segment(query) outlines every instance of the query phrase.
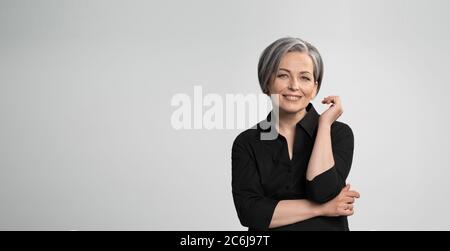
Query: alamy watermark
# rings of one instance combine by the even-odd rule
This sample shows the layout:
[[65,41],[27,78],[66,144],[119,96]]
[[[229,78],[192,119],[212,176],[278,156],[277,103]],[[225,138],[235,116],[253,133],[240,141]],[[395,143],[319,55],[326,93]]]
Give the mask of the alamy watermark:
[[[277,104],[279,99],[279,95],[271,95],[270,98],[264,94],[225,94],[224,96],[214,93],[203,94],[203,90],[201,86],[194,86],[193,96],[183,93],[174,94],[170,102],[172,106],[177,107],[173,112],[171,118],[171,124],[174,129],[179,130],[204,129],[208,130],[239,129],[245,129],[251,127],[256,128],[256,123],[262,120],[260,127],[264,130],[271,129],[267,132],[261,132],[261,140],[273,140],[278,136],[276,128],[276,124],[278,120],[278,108]],[[271,110],[271,117],[269,122],[264,119]]]

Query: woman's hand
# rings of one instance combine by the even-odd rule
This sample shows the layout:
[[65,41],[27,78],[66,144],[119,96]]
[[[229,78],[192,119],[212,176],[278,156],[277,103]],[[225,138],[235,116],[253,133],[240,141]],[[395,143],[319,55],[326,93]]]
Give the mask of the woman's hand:
[[322,113],[319,120],[319,124],[329,126],[334,122],[342,115],[343,111],[343,109],[341,101],[339,96],[327,96],[329,97],[325,97],[322,101],[323,104],[331,104],[331,105],[326,111]]
[[360,194],[356,191],[350,190],[350,185],[346,185],[341,191],[340,194],[330,201],[321,205],[321,215],[330,217],[345,216],[349,216],[353,215],[354,211],[353,204],[355,201],[355,199],[360,197]]

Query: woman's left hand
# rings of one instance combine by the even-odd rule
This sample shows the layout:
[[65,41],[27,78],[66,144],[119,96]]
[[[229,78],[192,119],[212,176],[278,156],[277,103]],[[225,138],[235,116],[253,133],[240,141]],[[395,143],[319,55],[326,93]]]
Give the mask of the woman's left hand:
[[324,112],[320,115],[319,123],[323,125],[331,126],[331,124],[337,120],[342,114],[343,113],[343,109],[341,101],[339,96],[327,96],[329,97],[325,97],[322,101],[323,104],[331,104],[331,106]]

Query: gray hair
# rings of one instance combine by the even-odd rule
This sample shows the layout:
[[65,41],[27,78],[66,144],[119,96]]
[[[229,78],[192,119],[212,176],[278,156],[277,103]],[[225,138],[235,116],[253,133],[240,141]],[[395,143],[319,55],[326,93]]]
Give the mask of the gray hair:
[[282,58],[286,53],[291,52],[304,52],[308,54],[312,60],[314,68],[313,71],[314,80],[318,82],[317,94],[320,89],[323,76],[324,68],[322,59],[320,54],[314,46],[307,42],[301,39],[297,38],[290,37],[286,37],[277,40],[268,46],[262,53],[259,60],[258,67],[258,77],[261,88],[264,93],[268,94],[268,86],[273,79],[274,74],[278,71],[279,65]]

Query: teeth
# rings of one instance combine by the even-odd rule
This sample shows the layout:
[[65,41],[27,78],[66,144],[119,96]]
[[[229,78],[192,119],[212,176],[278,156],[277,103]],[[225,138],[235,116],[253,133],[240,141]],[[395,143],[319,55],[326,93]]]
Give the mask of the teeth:
[[283,96],[287,99],[293,101],[299,100],[301,98],[298,96],[284,95]]

